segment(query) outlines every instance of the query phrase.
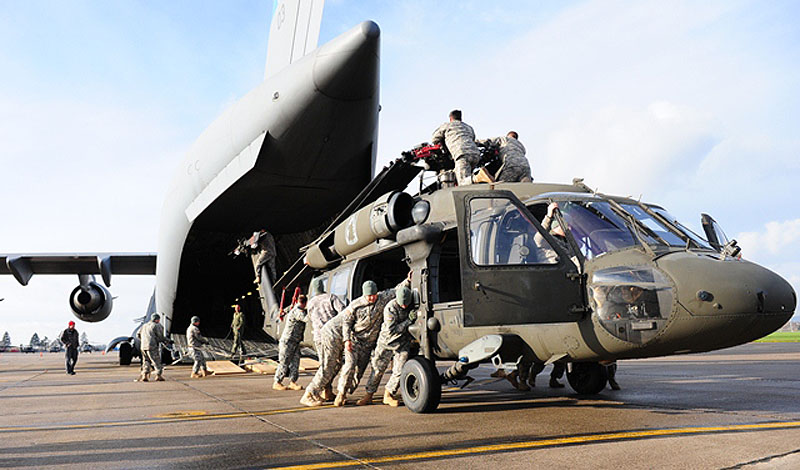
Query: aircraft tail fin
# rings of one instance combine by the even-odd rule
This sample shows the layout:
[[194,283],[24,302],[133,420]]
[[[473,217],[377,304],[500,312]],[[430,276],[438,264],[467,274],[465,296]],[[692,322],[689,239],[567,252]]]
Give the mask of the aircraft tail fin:
[[324,0],[275,0],[271,25],[268,41],[267,56],[264,79],[268,78],[313,50],[317,47],[321,24]]

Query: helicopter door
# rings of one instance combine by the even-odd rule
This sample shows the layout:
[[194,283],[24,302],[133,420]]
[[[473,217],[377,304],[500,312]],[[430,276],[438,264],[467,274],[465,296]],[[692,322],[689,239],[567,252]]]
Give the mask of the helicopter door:
[[581,280],[576,267],[563,247],[547,233],[519,200],[509,191],[454,192],[460,230],[459,243],[462,260],[461,266],[464,326],[484,326],[576,321],[579,317],[569,312],[581,312],[583,308]]
[[701,216],[701,222],[708,241],[717,251],[720,251],[729,241],[721,227],[710,215],[703,213]]

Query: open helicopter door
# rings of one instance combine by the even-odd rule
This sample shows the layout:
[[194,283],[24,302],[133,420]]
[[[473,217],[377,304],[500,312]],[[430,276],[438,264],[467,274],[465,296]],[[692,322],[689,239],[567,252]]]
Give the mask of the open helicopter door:
[[584,310],[581,276],[566,250],[547,232],[510,191],[453,191],[460,230],[459,243],[462,261],[461,266],[464,326],[486,326],[577,321]]

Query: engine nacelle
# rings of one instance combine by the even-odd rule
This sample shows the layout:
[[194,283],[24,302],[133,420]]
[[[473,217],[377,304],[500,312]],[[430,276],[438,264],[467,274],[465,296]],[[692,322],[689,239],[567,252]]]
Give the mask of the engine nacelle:
[[70,296],[69,300],[71,309],[77,318],[86,322],[98,322],[107,318],[112,310],[113,300],[110,292],[103,286],[93,281],[75,287]]

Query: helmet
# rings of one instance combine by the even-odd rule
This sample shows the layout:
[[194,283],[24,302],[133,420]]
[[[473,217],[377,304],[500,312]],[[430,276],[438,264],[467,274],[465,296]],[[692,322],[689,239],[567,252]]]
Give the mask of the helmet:
[[310,293],[309,297],[312,297],[321,294],[325,292],[323,278],[316,278],[312,280],[310,288]]
[[370,280],[363,282],[362,288],[363,294],[363,295],[367,296],[372,295],[376,295],[378,292],[377,286],[375,282]]
[[413,298],[411,290],[404,286],[396,288],[395,293],[396,301],[402,306],[407,306],[411,305]]
[[191,318],[191,322],[192,324],[200,322],[200,318],[198,316],[194,316]]
[[160,315],[157,313],[153,313],[151,319],[151,320],[156,321],[156,320],[160,320]]

